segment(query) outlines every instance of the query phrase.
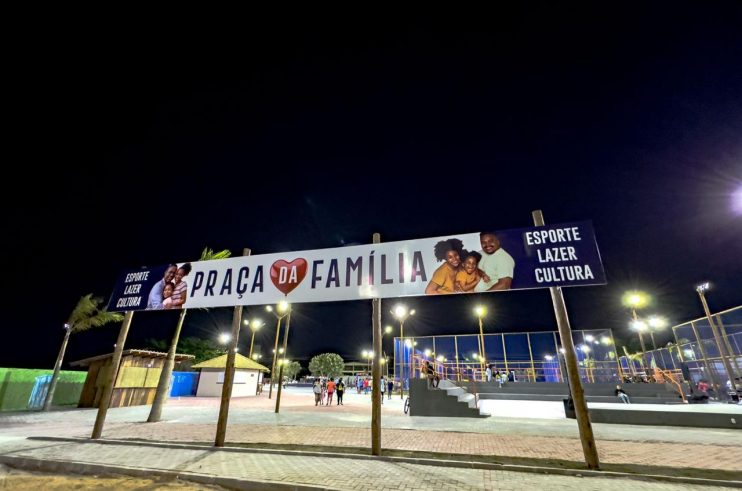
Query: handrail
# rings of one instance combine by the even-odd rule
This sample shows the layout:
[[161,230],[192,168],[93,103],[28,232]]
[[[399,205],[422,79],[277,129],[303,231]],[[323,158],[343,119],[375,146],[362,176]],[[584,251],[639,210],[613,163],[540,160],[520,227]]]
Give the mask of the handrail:
[[656,379],[658,383],[663,383],[665,380],[657,380],[665,378],[670,380],[674,384],[684,403],[688,403],[687,402],[685,395],[681,385],[676,381],[672,373],[659,367],[654,367],[655,372],[659,372],[659,377],[655,375],[655,379]]

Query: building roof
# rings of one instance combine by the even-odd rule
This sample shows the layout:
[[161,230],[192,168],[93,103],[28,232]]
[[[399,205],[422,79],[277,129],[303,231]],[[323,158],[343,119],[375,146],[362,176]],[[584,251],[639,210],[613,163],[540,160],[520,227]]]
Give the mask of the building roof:
[[[167,358],[167,353],[155,351],[134,349],[130,349],[122,351],[122,358],[126,356],[138,356],[148,358]],[[100,355],[76,361],[70,363],[71,366],[89,366],[92,362],[112,357],[114,353],[107,353],[109,354]],[[183,354],[175,354],[175,361],[180,361],[194,359],[195,355]]]
[[[266,367],[238,353],[235,353],[235,368],[240,369],[248,369],[269,372],[270,370]],[[214,368],[223,369],[226,367],[227,357],[227,353],[218,357],[193,365],[191,368]]]

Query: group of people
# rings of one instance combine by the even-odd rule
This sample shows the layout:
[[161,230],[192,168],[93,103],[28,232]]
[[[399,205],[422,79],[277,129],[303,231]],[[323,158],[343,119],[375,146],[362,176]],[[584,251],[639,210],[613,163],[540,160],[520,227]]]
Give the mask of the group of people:
[[187,298],[187,283],[183,280],[190,272],[192,268],[190,263],[185,263],[179,267],[175,264],[168,265],[161,280],[156,283],[151,290],[148,299],[147,310],[176,309],[182,308]]
[[493,379],[500,384],[500,386],[508,382],[515,382],[516,380],[515,372],[512,370],[508,372],[504,371],[501,372],[499,369],[493,369],[493,365],[488,365],[485,370],[486,380],[489,382],[493,380]]
[[[335,379],[322,377],[316,379],[313,384],[313,391],[315,398],[315,406],[323,405],[327,406],[332,405],[333,398],[336,394],[336,405],[343,405],[343,398],[346,389],[346,385],[342,378]],[[372,381],[370,377],[357,376],[355,382],[358,394],[368,394],[372,388]],[[381,402],[384,403],[384,395],[387,394],[390,400],[394,387],[394,381],[391,379],[388,380],[382,375],[379,386],[381,394]]]
[[495,234],[490,232],[480,233],[481,252],[463,250],[463,243],[460,239],[452,238],[438,242],[433,249],[437,260],[445,262],[437,268],[425,290],[425,294],[446,294],[506,290],[511,288],[515,263],[511,255],[502,248],[499,240]]
[[336,383],[332,378],[327,379],[323,378],[317,378],[313,385],[313,391],[315,399],[315,406],[322,405],[331,406],[333,401],[334,394],[337,394],[336,405],[343,405],[343,396],[345,392],[345,384],[341,378],[339,378]]

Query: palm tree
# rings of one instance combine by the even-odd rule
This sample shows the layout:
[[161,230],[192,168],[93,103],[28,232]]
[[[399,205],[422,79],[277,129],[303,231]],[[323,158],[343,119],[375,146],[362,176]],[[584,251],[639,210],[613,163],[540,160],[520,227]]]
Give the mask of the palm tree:
[[[147,422],[159,422],[161,419],[162,410],[169,393],[171,378],[174,366],[177,345],[182,327],[188,309],[182,309],[180,313],[179,319],[167,354],[167,358],[161,372],[155,396]],[[222,259],[230,257],[231,253],[228,249],[215,253],[212,249],[206,248],[201,253],[200,261]]]
[[116,312],[108,312],[105,307],[101,309],[100,307],[103,302],[103,298],[93,297],[92,293],[81,297],[72,312],[65,326],[66,333],[56,361],[52,378],[43,406],[43,411],[48,411],[51,407],[52,402],[67,345],[71,334],[87,330],[88,329],[101,326],[111,322],[119,322],[123,320],[123,315]]

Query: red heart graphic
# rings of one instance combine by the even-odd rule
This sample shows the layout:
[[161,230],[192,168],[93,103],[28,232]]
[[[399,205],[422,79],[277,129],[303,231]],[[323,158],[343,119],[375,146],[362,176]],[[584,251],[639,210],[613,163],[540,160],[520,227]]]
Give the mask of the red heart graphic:
[[306,260],[301,257],[290,262],[283,260],[279,260],[273,263],[271,267],[270,274],[271,280],[277,289],[287,295],[300,284],[306,274],[308,265]]

